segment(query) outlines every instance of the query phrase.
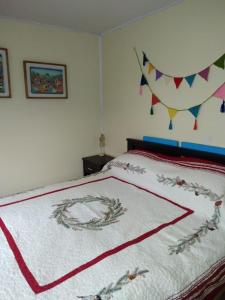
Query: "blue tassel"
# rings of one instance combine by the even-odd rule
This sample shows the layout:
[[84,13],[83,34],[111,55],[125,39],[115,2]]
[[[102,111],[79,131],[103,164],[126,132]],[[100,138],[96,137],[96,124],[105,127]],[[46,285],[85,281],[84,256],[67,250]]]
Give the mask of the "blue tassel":
[[224,99],[220,109],[220,112],[223,113],[225,112],[225,102]]
[[173,128],[172,120],[170,120],[169,126],[169,130],[172,130]]
[[154,113],[153,106],[151,106],[150,113],[152,116]]

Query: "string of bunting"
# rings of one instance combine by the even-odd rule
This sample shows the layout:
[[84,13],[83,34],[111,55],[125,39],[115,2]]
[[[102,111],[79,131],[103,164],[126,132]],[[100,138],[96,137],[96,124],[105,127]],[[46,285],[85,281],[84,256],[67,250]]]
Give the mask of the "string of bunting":
[[[147,86],[149,90],[152,95],[151,99],[151,103],[150,114],[153,115],[154,113],[154,108],[153,108],[156,104],[160,103],[167,109],[170,121],[169,124],[169,130],[173,130],[173,120],[177,113],[183,111],[188,111],[195,117],[193,130],[197,130],[198,128],[198,118],[202,105],[209,101],[213,96],[222,100],[222,105],[221,103],[220,111],[221,113],[225,113],[225,83],[222,84],[217,90],[201,103],[197,105],[194,106],[181,109],[177,109],[173,107],[171,107],[165,104],[162,100],[158,98],[152,90],[144,73],[136,48],[134,48],[135,53],[137,58],[141,73],[140,88],[140,93],[142,96],[144,86]],[[225,55],[224,58],[225,60]]]
[[208,81],[209,78],[210,68],[214,65],[222,69],[225,69],[225,54],[224,54],[211,64],[202,70],[196,73],[186,75],[181,77],[182,76],[174,76],[167,74],[163,72],[157,68],[155,66],[149,59],[144,51],[142,51],[143,57],[143,66],[148,68],[148,74],[152,73],[155,69],[155,79],[156,81],[160,79],[163,75],[167,84],[168,84],[172,79],[177,89],[181,84],[184,79],[187,83],[189,87],[193,87],[192,86],[196,77],[196,75],[198,75],[206,81]]

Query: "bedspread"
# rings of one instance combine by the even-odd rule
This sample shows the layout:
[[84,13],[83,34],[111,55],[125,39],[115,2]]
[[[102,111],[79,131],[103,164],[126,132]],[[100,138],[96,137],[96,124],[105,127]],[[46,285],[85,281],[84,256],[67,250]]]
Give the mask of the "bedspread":
[[0,300],[33,300],[74,299],[99,300],[119,299],[123,300],[206,299],[214,294],[225,282],[225,229],[224,216],[225,168],[196,162],[171,161],[144,152],[132,151],[109,162],[100,173],[78,180],[50,186],[7,197],[0,200]]

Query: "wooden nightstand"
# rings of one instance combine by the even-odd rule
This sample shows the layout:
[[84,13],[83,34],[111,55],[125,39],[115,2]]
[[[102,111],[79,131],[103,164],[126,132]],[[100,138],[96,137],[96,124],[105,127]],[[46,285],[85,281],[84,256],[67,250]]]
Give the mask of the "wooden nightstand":
[[98,155],[93,155],[95,156],[91,156],[82,158],[83,162],[83,172],[84,176],[92,174],[98,172],[102,169],[104,165],[113,159],[114,157],[107,155],[102,156]]

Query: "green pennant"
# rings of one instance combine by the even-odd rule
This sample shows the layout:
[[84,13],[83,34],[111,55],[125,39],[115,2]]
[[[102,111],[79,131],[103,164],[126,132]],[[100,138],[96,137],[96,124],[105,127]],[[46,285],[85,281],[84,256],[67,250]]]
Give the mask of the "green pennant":
[[220,68],[224,69],[225,67],[225,54],[223,54],[218,60],[214,62],[214,66],[215,65]]

